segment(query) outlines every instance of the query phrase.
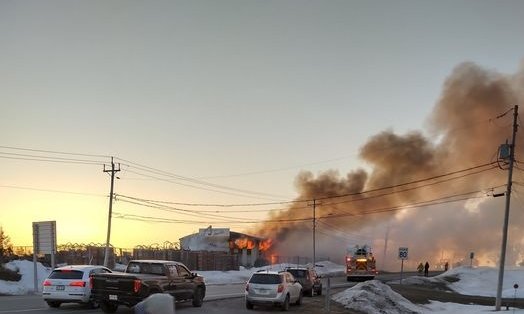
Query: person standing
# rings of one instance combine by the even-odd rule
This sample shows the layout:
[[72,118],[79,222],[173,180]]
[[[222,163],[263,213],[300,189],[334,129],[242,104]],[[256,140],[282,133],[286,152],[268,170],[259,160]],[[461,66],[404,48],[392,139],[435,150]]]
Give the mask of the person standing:
[[424,266],[424,276],[428,277],[429,271],[429,262],[428,264],[427,260]]
[[422,262],[420,262],[417,268],[418,273],[421,274],[422,274],[423,270],[424,270],[424,266]]
[[449,264],[447,261],[444,266],[446,272],[447,270],[448,272]]

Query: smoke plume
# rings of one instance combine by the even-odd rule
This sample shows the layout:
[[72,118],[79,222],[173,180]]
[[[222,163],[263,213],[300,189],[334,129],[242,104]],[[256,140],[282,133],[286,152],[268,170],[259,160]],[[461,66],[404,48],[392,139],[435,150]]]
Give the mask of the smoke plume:
[[[504,192],[508,173],[506,164],[498,163],[498,146],[511,138],[514,105],[520,104],[524,98],[524,67],[515,75],[506,75],[484,69],[474,63],[462,63],[455,68],[444,83],[442,93],[427,121],[427,130],[396,135],[392,130],[386,130],[371,137],[360,150],[360,157],[372,170],[357,169],[343,176],[337,170],[328,170],[317,175],[307,171],[298,174],[294,182],[300,197],[286,210],[273,213],[267,222],[259,226],[253,232],[274,239],[274,254],[292,256],[312,256],[313,199],[315,199],[316,233],[316,257],[321,258],[329,257],[341,263],[347,247],[359,244],[371,244],[380,268],[396,269],[399,264],[397,253],[400,246],[409,248],[409,266],[415,267],[418,262],[428,260],[432,266],[448,261],[452,264],[469,263],[469,252],[475,252],[476,262],[495,266],[499,258],[504,210],[504,197],[493,198],[491,194]],[[524,231],[517,227],[524,217],[518,196],[524,189],[515,184],[513,191],[507,261],[509,265],[522,262],[521,248],[524,243]],[[518,161],[524,147],[521,136],[517,136],[515,159]],[[516,183],[523,177],[517,168],[513,178]]]

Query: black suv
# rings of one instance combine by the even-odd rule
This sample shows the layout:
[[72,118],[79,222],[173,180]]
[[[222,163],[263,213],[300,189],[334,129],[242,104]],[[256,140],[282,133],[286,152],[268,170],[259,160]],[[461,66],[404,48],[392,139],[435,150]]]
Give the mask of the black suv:
[[317,274],[315,270],[311,268],[301,267],[289,267],[285,270],[290,273],[299,281],[303,288],[304,295],[310,296],[314,296],[314,294],[321,295],[322,293],[322,284],[320,278]]

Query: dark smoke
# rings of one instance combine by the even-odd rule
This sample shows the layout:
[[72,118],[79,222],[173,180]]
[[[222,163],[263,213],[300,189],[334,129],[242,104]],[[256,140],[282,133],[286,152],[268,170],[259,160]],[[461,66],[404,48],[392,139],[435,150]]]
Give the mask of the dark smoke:
[[[462,263],[469,265],[469,252],[475,252],[476,262],[495,266],[499,257],[504,205],[504,198],[480,198],[466,201],[443,203],[439,205],[402,208],[398,206],[432,200],[474,191],[484,191],[489,194],[489,188],[506,184],[507,172],[498,168],[458,179],[400,192],[409,187],[402,184],[496,161],[498,146],[511,137],[512,111],[502,117],[496,118],[524,100],[524,68],[512,77],[484,69],[472,63],[464,63],[457,66],[444,83],[442,94],[428,120],[426,133],[415,131],[400,136],[389,129],[371,137],[361,149],[360,158],[372,168],[369,172],[359,168],[342,177],[337,170],[328,170],[316,176],[307,170],[302,172],[294,179],[300,200],[318,199],[316,208],[317,226],[317,256],[330,258],[341,263],[347,247],[357,244],[369,244],[373,246],[379,267],[394,269],[398,267],[397,252],[400,245],[410,249],[410,266],[415,267],[418,262],[427,260],[433,265],[441,264],[446,260],[453,264]],[[253,232],[275,239],[275,254],[291,256],[312,256],[312,202],[298,202],[285,211],[272,213],[271,220],[308,219],[291,223],[264,223]],[[509,265],[521,262],[524,256],[521,251],[524,240],[524,231],[518,227],[523,221],[522,205],[524,200],[512,197],[511,225],[507,261]],[[519,135],[517,143],[516,159],[519,160],[524,144]],[[513,195],[518,197],[524,189],[514,184]],[[514,181],[522,180],[521,171],[515,170]],[[386,233],[388,239],[386,257],[384,253]],[[506,187],[500,187],[494,192],[503,192]],[[397,188],[381,190],[376,189],[392,186]],[[346,197],[327,198],[341,195]]]

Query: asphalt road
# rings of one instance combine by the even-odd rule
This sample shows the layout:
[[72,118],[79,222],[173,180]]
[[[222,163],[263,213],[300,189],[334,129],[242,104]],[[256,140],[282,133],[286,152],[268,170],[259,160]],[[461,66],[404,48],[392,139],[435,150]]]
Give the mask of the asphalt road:
[[[261,308],[251,312],[246,311],[243,303],[243,299],[245,284],[216,285],[208,285],[204,306],[201,308],[193,308],[190,302],[177,304],[177,309],[181,312],[194,313],[198,312],[213,313],[237,313],[236,310],[240,313],[264,313],[264,311],[260,312]],[[77,313],[101,313],[100,309],[90,309],[85,306],[74,304],[63,304],[57,309],[49,308],[40,295],[26,295],[24,296],[0,296],[0,314],[17,313],[28,313],[32,314],[49,313],[58,313],[62,314]],[[331,285],[334,289],[337,287],[346,287],[356,284],[347,282],[345,277],[330,278]],[[125,306],[120,306],[117,313],[133,313],[133,311]],[[318,298],[325,299],[322,297],[317,297],[313,298],[304,298],[306,304]],[[297,310],[305,306],[299,307],[292,307],[291,311]],[[327,278],[324,278],[324,287],[327,287]],[[308,307],[312,307],[311,303]]]
[[[230,285],[209,285],[205,301],[203,307],[199,308],[192,307],[191,302],[176,304],[177,313],[196,313],[229,314],[249,313],[254,314],[279,312],[280,309],[257,307],[253,310],[246,310],[243,297],[244,284],[234,284]],[[49,308],[40,295],[27,295],[23,296],[0,296],[0,314],[14,314],[18,313],[39,314],[66,314],[103,313],[98,309],[90,309],[85,306],[74,304],[64,304],[58,309]],[[424,304],[432,300],[467,304],[494,305],[494,298],[461,295],[451,292],[444,286],[427,287],[393,284],[392,288],[414,303]],[[325,290],[323,296],[305,297],[301,306],[292,306],[289,312],[312,313],[319,313],[324,311],[326,305]],[[330,278],[331,293],[335,293],[355,284],[347,282],[345,277]],[[377,279],[384,281],[398,280],[401,276],[397,273],[380,274]],[[334,302],[330,302],[331,313],[353,313]],[[503,303],[515,307],[524,308],[524,300],[504,300]],[[122,305],[117,312],[132,314],[133,310]],[[327,289],[327,278],[323,278],[324,289]],[[415,273],[406,273],[402,276],[406,278]]]

